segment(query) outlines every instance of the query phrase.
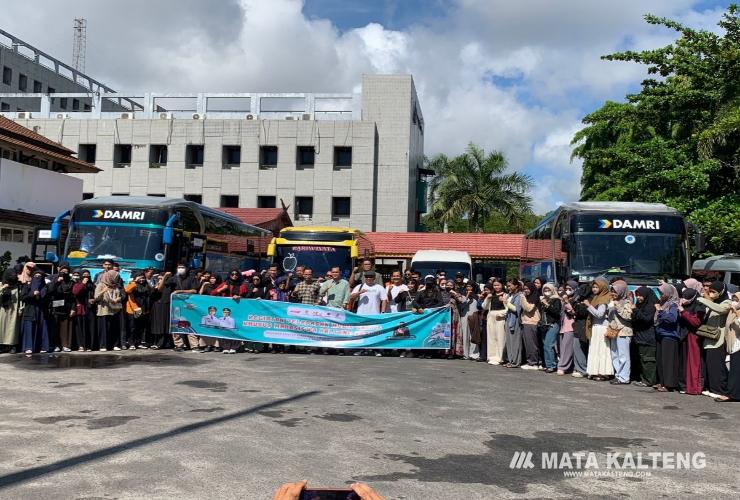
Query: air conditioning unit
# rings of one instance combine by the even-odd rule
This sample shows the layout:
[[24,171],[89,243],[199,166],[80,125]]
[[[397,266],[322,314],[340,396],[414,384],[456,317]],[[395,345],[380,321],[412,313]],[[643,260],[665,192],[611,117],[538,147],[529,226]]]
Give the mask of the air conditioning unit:
[[67,113],[57,113],[56,115],[56,119],[64,119],[69,118],[69,114]]
[[285,116],[285,120],[293,120],[296,119],[292,116]]
[[298,213],[297,218],[299,221],[310,221],[312,220],[312,216],[309,214],[299,214]]
[[130,113],[130,112],[128,113],[121,113],[120,118],[121,119],[134,119],[134,113]]
[[195,113],[192,116],[193,119],[196,120],[204,119],[205,118],[205,114]]
[[31,112],[18,112],[17,115],[17,119],[30,119],[32,116]]
[[247,114],[246,116],[246,120],[253,120],[255,118],[254,115],[250,114]]
[[302,115],[302,120],[311,120],[311,115],[307,113]]
[[162,119],[166,120],[168,119],[172,119],[172,114],[168,112],[162,112],[160,113],[159,114],[159,119]]

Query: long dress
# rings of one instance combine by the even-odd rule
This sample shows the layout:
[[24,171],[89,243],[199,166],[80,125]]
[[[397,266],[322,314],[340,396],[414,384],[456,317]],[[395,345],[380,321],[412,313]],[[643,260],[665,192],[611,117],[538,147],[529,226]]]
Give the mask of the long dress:
[[592,330],[588,355],[587,366],[587,374],[590,376],[612,376],[614,373],[609,339],[605,337],[608,322],[607,311],[607,305],[601,304],[596,308],[589,306],[589,311],[592,318]]
[[471,298],[461,303],[461,311],[458,329],[463,342],[463,356],[466,358],[475,359],[479,359],[479,346],[471,341],[473,333],[469,323],[473,316],[478,316],[478,304],[476,298]]
[[492,298],[489,295],[485,300],[483,305],[484,309],[488,310],[487,321],[487,355],[489,364],[498,364],[503,361],[506,338],[506,311],[503,307],[500,309],[491,309]]
[[20,311],[19,289],[16,287],[11,290],[7,290],[3,293],[2,300],[0,304],[0,345],[5,346],[13,346],[17,345],[19,341],[20,325],[19,317]]
[[521,294],[517,294],[507,300],[506,333],[505,347],[506,357],[509,363],[515,366],[520,366],[522,362],[522,353],[523,349],[522,340],[521,315]]

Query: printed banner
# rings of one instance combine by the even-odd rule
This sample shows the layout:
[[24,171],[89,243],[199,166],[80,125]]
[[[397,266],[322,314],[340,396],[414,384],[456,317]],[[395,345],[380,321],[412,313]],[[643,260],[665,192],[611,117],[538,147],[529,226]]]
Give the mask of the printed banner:
[[408,312],[361,316],[348,311],[326,307],[264,300],[242,299],[238,301],[228,298],[173,293],[171,301],[171,333],[195,335],[265,343],[338,348],[391,349],[447,349],[450,345],[451,328],[449,308],[445,307],[426,310],[422,315]]

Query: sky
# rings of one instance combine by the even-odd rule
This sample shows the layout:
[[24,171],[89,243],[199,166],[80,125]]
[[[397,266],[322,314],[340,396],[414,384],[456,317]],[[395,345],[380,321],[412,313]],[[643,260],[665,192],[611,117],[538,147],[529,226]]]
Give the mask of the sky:
[[571,159],[571,140],[583,117],[609,100],[623,100],[626,94],[638,90],[646,69],[631,63],[601,61],[602,55],[622,50],[639,50],[664,46],[676,38],[673,31],[647,24],[642,17],[647,13],[668,17],[696,28],[716,30],[716,23],[730,2],[713,0],[317,0],[128,0],[124,3],[107,0],[40,0],[25,2],[4,2],[0,27],[63,61],[71,62],[73,17],[84,17],[88,20],[86,73],[118,90],[161,92],[359,92],[362,73],[412,73],[425,120],[425,152],[428,157],[438,153],[459,154],[469,142],[505,153],[511,168],[528,174],[534,178],[533,207],[536,213],[546,213],[559,203],[579,199],[581,163]]

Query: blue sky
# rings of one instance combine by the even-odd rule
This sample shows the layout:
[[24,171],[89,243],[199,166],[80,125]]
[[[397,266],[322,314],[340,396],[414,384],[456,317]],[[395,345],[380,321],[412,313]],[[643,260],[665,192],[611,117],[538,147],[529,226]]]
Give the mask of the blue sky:
[[64,61],[71,59],[71,18],[83,14],[88,20],[87,73],[117,89],[156,92],[338,92],[359,91],[362,73],[412,73],[425,119],[425,153],[458,154],[471,141],[485,148],[503,151],[511,167],[534,177],[534,208],[539,214],[549,211],[559,202],[579,199],[581,164],[570,161],[570,142],[585,115],[601,106],[605,100],[622,100],[627,93],[637,90],[646,72],[636,64],[602,61],[599,56],[624,49],[639,50],[663,46],[675,39],[675,32],[646,24],[642,16],[648,12],[675,19],[697,28],[716,29],[716,22],[729,3],[713,0],[221,0],[127,0],[126,12],[136,13],[136,22],[121,14],[118,3],[93,0],[67,0],[64,7],[70,22],[61,22],[56,0],[38,0],[34,2],[5,2],[0,26]]

